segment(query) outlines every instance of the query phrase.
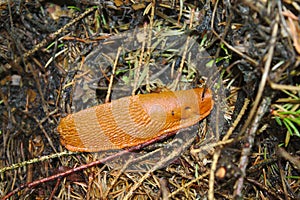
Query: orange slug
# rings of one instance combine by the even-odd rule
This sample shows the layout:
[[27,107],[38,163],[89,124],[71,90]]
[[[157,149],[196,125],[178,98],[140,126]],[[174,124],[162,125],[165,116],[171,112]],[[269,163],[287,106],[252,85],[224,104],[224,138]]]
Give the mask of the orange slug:
[[67,149],[72,151],[91,152],[126,148],[136,146],[168,133],[175,132],[179,130],[193,125],[204,118],[209,115],[213,107],[212,93],[210,89],[198,88],[194,89],[186,90],[172,92],[172,91],[158,93],[142,94],[121,98],[110,102],[89,108],[67,116],[61,119],[57,129],[60,134],[61,142]]

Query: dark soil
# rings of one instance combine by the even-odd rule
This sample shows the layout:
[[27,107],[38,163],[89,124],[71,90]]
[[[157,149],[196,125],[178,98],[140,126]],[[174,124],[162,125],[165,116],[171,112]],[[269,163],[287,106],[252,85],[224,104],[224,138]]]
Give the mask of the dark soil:
[[[14,1],[0,0],[0,134],[1,138],[0,165],[1,176],[0,194],[3,199],[212,199],[300,199],[300,134],[298,130],[300,123],[300,69],[300,1],[281,1],[183,1],[90,1]],[[105,102],[134,94],[188,89],[195,87],[211,88],[214,95],[214,108],[208,118],[167,138],[155,138],[149,143],[126,150],[114,150],[95,153],[83,152],[79,153],[69,152],[61,144],[57,127],[62,117]],[[119,137],[117,131],[110,137]]]

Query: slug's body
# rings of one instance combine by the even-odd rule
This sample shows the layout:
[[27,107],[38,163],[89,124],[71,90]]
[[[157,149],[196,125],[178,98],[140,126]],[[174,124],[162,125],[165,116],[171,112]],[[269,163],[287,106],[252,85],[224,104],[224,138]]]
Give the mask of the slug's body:
[[193,125],[207,116],[212,109],[213,105],[211,90],[200,88],[173,92],[168,92],[145,94],[121,98],[111,102],[92,107],[70,115],[61,119],[60,123],[57,129],[61,137],[61,143],[68,149],[72,151],[78,151],[91,152],[132,147],[146,142],[152,139],[171,132],[175,132],[180,129]]

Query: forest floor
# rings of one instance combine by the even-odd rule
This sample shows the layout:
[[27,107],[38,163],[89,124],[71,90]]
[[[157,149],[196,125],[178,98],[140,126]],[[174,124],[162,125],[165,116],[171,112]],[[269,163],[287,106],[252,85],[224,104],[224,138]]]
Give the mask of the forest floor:
[[[198,1],[153,1],[149,0],[79,1],[75,0],[59,1],[18,1],[0,0],[0,149],[0,196],[4,199],[237,199],[300,199],[300,69],[300,2],[288,0],[268,1],[262,0],[220,1],[216,0]],[[61,120],[69,114],[121,98],[132,99],[132,95],[154,93],[163,98],[166,91],[185,90],[201,86],[204,92],[212,91],[212,97],[204,96],[212,105],[199,101],[201,109],[210,109],[195,122],[181,114],[179,120],[187,119],[188,127],[165,132],[164,136],[136,136],[136,142],[131,142],[129,135],[138,129],[153,132],[160,127],[145,127],[139,122],[146,118],[132,104],[122,105],[108,114],[101,105],[99,115],[108,116],[105,120],[97,119],[95,113],[79,114],[69,128],[61,131],[57,128]],[[184,99],[195,103],[196,97],[179,95],[177,99],[171,99],[158,105],[177,106],[181,113],[192,111],[192,104],[183,108],[178,99]],[[166,121],[171,117],[160,110],[157,117]],[[159,100],[149,99],[146,106],[155,107]],[[116,131],[105,131],[107,126]],[[112,146],[106,147],[111,142]]]

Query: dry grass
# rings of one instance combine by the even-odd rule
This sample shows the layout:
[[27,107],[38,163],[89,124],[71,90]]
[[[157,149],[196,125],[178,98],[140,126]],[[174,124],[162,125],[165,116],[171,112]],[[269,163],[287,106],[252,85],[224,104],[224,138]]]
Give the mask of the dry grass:
[[[297,134],[299,114],[299,18],[299,1],[249,1],[245,0],[234,4],[211,1],[205,5],[199,1],[160,2],[142,1],[133,4],[129,1],[105,1],[101,3],[66,1],[67,6],[40,2],[0,2],[0,92],[1,151],[0,169],[1,173],[0,196],[12,195],[11,199],[181,199],[229,199],[240,197],[247,199],[299,199],[299,138]],[[61,117],[88,107],[133,94],[185,89],[195,87],[210,87],[214,92],[215,105],[211,115],[200,123],[173,136],[129,153],[125,150],[94,153],[66,153],[60,143],[56,128]]]

